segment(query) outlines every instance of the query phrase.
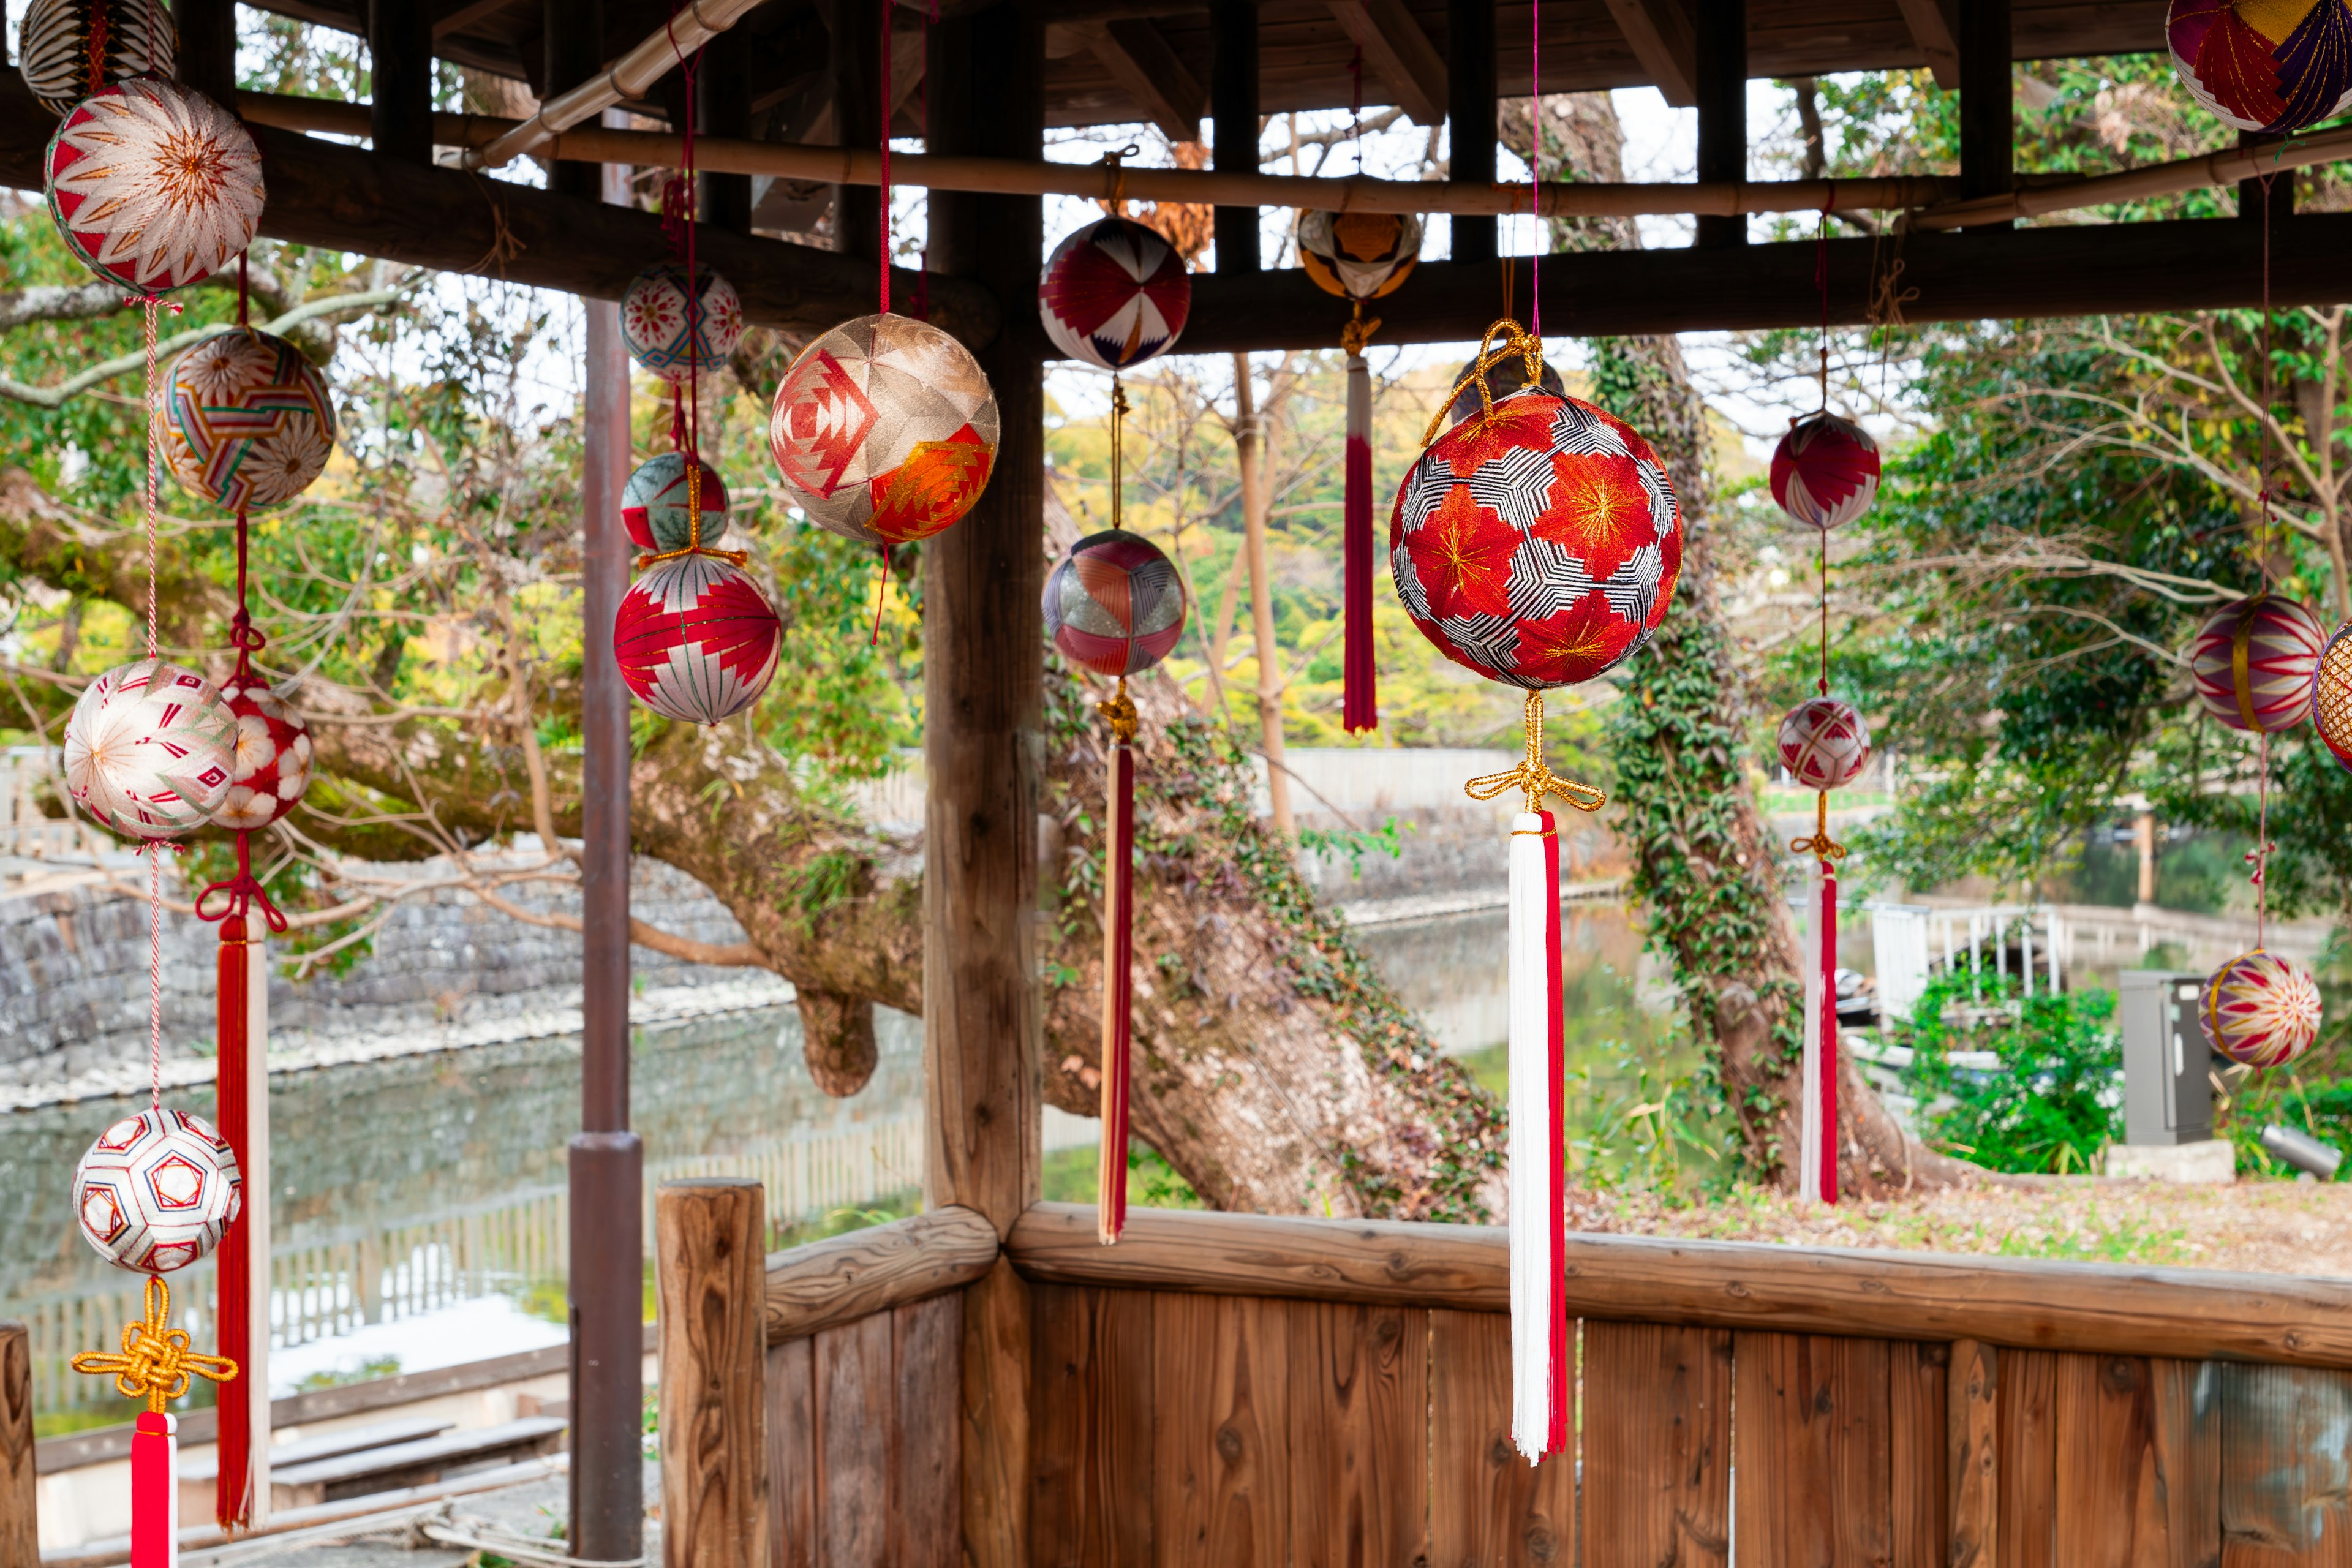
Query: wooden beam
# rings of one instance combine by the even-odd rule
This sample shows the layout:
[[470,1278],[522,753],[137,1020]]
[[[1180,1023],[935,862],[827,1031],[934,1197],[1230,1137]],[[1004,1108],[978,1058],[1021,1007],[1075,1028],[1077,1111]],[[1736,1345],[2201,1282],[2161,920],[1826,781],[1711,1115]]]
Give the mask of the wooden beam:
[[[1700,181],[1742,182],[1747,178],[1748,149],[1746,107],[1748,71],[1748,0],[1697,0],[1695,19],[1695,83],[1697,115],[1696,175]],[[1718,217],[1701,216],[1696,225],[1696,245],[1706,248],[1744,246],[1748,227],[1743,216]]]
[[40,1568],[37,1513],[37,1486],[28,1329],[22,1321],[0,1321],[0,1568]]
[[[2352,1283],[2311,1278],[1933,1254],[1570,1234],[1565,1264],[1568,1312],[1576,1317],[1885,1339],[1961,1340],[2033,1349],[2352,1368]],[[1116,1247],[1096,1242],[1092,1206],[1053,1203],[1026,1213],[1006,1245],[1013,1265],[1031,1279],[1059,1283],[1494,1311],[1508,1309],[1508,1231],[1497,1227],[1134,1209]]]
[[[2007,193],[2014,187],[2014,119],[2011,75],[2011,0],[1957,0],[1959,89],[1960,175],[1963,199],[1987,198]],[[1979,226],[1977,232],[1999,231],[2011,226],[2004,220]]]
[[235,0],[181,0],[172,10],[178,35],[176,74],[180,81],[226,104],[232,102],[236,89]]
[[[1213,0],[1211,14],[1213,46],[1212,91],[1213,125],[1213,170],[1222,174],[1259,174],[1258,0]],[[1226,202],[1213,210],[1216,271],[1232,277],[1256,273],[1261,266],[1258,205]]]
[[666,1182],[656,1190],[657,1293],[661,1335],[659,1414],[663,1559],[666,1568],[769,1568],[764,1377],[767,1347],[762,1334],[764,1189],[756,1178],[718,1177]]
[[430,163],[434,150],[433,41],[428,0],[368,0],[371,82],[371,135],[375,153],[416,163]]
[[1905,22],[1937,85],[1948,92],[1959,88],[1958,49],[1947,0],[1896,0]]
[[1606,0],[1608,10],[1643,70],[1647,72],[1668,104],[1677,108],[1692,108],[1697,104],[1696,45],[1693,26],[1682,0]]
[[[1447,0],[1448,103],[1450,157],[1449,177],[1452,182],[1493,184],[1497,170],[1496,50],[1496,0]],[[1452,219],[1452,259],[1457,262],[1488,261],[1497,256],[1497,226],[1495,218],[1457,216]]]
[[1327,0],[1331,14],[1361,51],[1365,61],[1412,120],[1423,126],[1433,126],[1444,120],[1448,97],[1447,68],[1402,0]]
[[432,22],[432,35],[436,42],[455,34],[460,33],[484,19],[508,8],[509,0],[461,0],[453,6],[445,5]]
[[1138,18],[1075,24],[1074,30],[1146,117],[1175,142],[1199,141],[1199,121],[1207,99],[1197,79],[1150,20]]
[[976,1211],[950,1205],[908,1218],[770,1255],[766,1263],[765,1334],[771,1345],[956,1289],[986,1275],[1000,1253],[996,1228]]

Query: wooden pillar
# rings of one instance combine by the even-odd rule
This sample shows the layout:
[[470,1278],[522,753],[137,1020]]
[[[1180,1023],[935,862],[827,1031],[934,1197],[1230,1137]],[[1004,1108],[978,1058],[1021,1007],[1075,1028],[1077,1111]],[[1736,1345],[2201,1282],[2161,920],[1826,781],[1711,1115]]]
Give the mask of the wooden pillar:
[[[831,56],[837,145],[870,152],[879,148],[883,123],[879,78],[883,21],[889,0],[830,0]],[[845,254],[878,263],[881,250],[879,190],[876,186],[845,184],[837,188],[835,213],[837,247]],[[1033,146],[1018,155],[1034,159],[1038,151]]]
[[[2013,187],[2014,123],[2011,78],[2011,0],[1958,0],[1958,28],[1961,195],[1963,199],[2005,193]],[[2007,220],[1971,226],[1973,230],[1990,231],[2013,227]]]
[[[1497,175],[1495,0],[1448,0],[1447,32],[1451,180],[1460,183],[1491,184]],[[1453,216],[1451,258],[1455,261],[1492,261],[1497,255],[1497,222],[1494,216]]]
[[22,1321],[0,1321],[0,1568],[38,1568],[37,1487],[28,1330]]
[[[172,12],[178,37],[176,71],[177,80],[225,104],[234,104],[236,87],[236,0],[178,0]],[[5,8],[0,6],[0,26],[5,26]]]
[[[751,137],[751,97],[744,52],[748,40],[726,37],[706,51],[697,73],[698,133],[734,138]],[[752,182],[749,174],[701,174],[699,205],[702,220],[722,230],[747,236],[751,233]]]
[[380,155],[430,164],[433,157],[433,55],[432,12],[427,0],[368,0],[367,13],[371,63],[371,132],[373,151]]
[[[928,1205],[961,1205],[983,1215],[1002,1237],[1041,1192],[1040,1001],[1035,955],[1036,815],[1043,748],[1043,364],[1048,350],[1032,299],[1044,238],[1039,198],[934,195],[931,203],[934,266],[977,279],[1007,303],[1001,334],[979,354],[998,399],[1003,440],[987,490],[967,519],[925,543],[927,831],[924,984]],[[962,1350],[961,1459],[964,1559],[973,1568],[1027,1568],[1029,1505],[1028,1288],[1002,1258],[966,1295]],[[1035,0],[1013,1],[950,18],[933,30],[929,58],[933,142],[942,153],[1034,158],[1044,133],[1044,29]]]
[[661,1373],[659,1415],[664,1568],[769,1568],[764,1381],[765,1342],[764,1194],[757,1178],[721,1177],[664,1182],[656,1193],[657,1304]]
[[[1212,66],[1213,168],[1219,173],[1258,173],[1259,128],[1258,10],[1256,0],[1212,0],[1213,61]],[[1262,269],[1258,208],[1218,206],[1213,214],[1217,273],[1254,273]]]
[[[541,41],[543,77],[549,97],[588,79],[603,67],[603,0],[543,0]],[[559,161],[547,166],[547,188],[562,194],[596,199],[604,195],[604,178],[599,165]]]
[[[1747,0],[1696,0],[1695,22],[1696,58],[1694,70],[1697,116],[1696,178],[1701,181],[1742,181],[1748,178],[1745,99],[1748,72]],[[1747,243],[1746,216],[1699,216],[1696,220],[1696,244],[1703,248],[1736,246]]]

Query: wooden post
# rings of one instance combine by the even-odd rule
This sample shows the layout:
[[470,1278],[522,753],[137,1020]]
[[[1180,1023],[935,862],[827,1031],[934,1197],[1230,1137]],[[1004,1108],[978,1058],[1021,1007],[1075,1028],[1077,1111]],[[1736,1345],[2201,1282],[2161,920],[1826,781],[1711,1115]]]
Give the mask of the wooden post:
[[[1697,112],[1696,177],[1701,180],[1743,181],[1748,177],[1745,98],[1748,72],[1747,0],[1696,0],[1695,80]],[[1696,245],[1710,248],[1747,244],[1747,218],[1736,216],[1725,217],[1699,216],[1696,221]]]
[[431,163],[434,151],[433,55],[432,11],[425,0],[368,0],[367,21],[371,64],[371,124],[373,146],[377,155]]
[[721,1177],[664,1182],[656,1194],[660,1372],[659,1420],[665,1568],[769,1568],[765,1417],[765,1225],[763,1188],[754,1178]]
[[[924,985],[928,1205],[958,1204],[979,1212],[1003,1236],[1041,1191],[1040,997],[1034,942],[1038,780],[1043,752],[1043,364],[1048,349],[1034,310],[1008,308],[1001,332],[979,355],[998,399],[1003,443],[987,489],[969,517],[925,544],[927,806]],[[1026,1568],[1029,1500],[1029,1289],[1003,1258],[966,1293],[962,1342],[961,1472],[964,1556],[971,1568]],[[948,19],[931,31],[929,76],[933,142],[943,152],[1034,156],[1045,131],[1044,26],[1035,0],[1014,1]],[[1033,196],[933,196],[931,244],[939,268],[970,275],[1008,301],[1032,297],[1043,240],[1042,201]]]
[[[603,62],[604,0],[543,0],[541,28],[542,72],[549,98],[593,77]],[[567,195],[600,200],[604,194],[603,170],[596,165],[578,165],[557,162],[548,168],[548,188]]]
[[[707,50],[696,75],[698,101],[697,108],[698,133],[727,137],[747,137],[751,134],[747,50],[749,39]],[[700,175],[700,215],[705,223],[746,237],[751,233],[752,182],[748,174],[708,174]]]
[[181,0],[172,8],[178,37],[176,71],[179,81],[207,95],[233,110],[236,106],[236,0]]
[[1951,1343],[1947,1405],[1948,1436],[1949,1548],[1946,1562],[1969,1568],[1994,1568],[1999,1512],[1998,1429],[1999,1352],[1992,1345],[1964,1339]]
[[[1958,0],[1958,37],[1959,79],[1960,175],[1963,199],[2004,194],[2013,188],[2014,124],[2011,78],[2011,0]],[[1962,232],[2005,230],[2014,226],[2007,220],[1972,226]]]
[[0,1568],[38,1568],[37,1486],[28,1330],[22,1321],[0,1321]]
[[[879,85],[883,19],[891,0],[829,0],[832,40],[830,63],[835,92],[835,145],[865,151],[878,150],[884,123]],[[881,210],[877,188],[845,184],[836,188],[835,242],[842,253],[870,261],[879,261]]]
[[[1494,184],[1497,164],[1495,0],[1448,0],[1447,34],[1451,181]],[[1457,262],[1492,261],[1497,255],[1497,225],[1496,217],[1453,217],[1451,258]]]
[[[1258,174],[1259,130],[1258,10],[1256,0],[1213,0],[1211,14],[1213,46],[1211,89],[1213,127],[1212,167],[1217,172]],[[1261,270],[1259,210],[1254,206],[1217,206],[1213,214],[1217,273],[1254,273]]]

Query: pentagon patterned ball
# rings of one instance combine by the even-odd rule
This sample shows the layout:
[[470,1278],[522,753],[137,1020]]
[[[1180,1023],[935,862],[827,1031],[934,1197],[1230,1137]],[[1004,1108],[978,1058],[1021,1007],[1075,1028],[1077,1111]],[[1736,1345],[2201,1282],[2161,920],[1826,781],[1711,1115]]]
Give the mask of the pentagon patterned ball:
[[99,1136],[77,1166],[72,1196],[81,1232],[94,1248],[119,1267],[153,1275],[181,1268],[207,1256],[242,1210],[242,1182],[236,1156],[228,1143],[200,1118],[173,1110],[147,1109],[116,1122]]
[[[1513,353],[1498,359],[1484,373],[1489,398],[1482,400],[1476,384],[1464,385],[1448,408],[1448,421],[1454,425],[1479,414],[1487,402],[1498,402],[1528,385],[1524,357]],[[1554,366],[1548,361],[1542,364],[1539,384],[1542,390],[1557,397],[1566,397],[1566,388]],[[1477,361],[1475,357],[1457,373],[1453,383],[1458,384],[1476,372]]]
[[1664,465],[1643,438],[1612,416],[1580,401],[1528,387],[1439,436],[1408,473],[1392,509],[1390,557],[1396,590],[1415,624],[1448,658],[1491,679],[1536,690],[1592,679],[1633,653],[1662,622],[1678,574],[1683,544],[1678,506]]
[[209,339],[181,356],[170,368],[163,453],[176,479],[191,494],[233,511],[278,506],[299,497],[323,471],[333,449],[337,418],[326,384],[300,350],[284,338],[241,327]]
[[1059,651],[1075,664],[1108,678],[1137,674],[1158,664],[1177,645],[1185,623],[1186,600],[1181,577],[1166,555],[1145,537],[1122,530],[1105,530],[1080,540],[1049,576],[1043,598],[1046,630]]
[[684,383],[697,368],[704,372],[726,363],[740,342],[744,324],[739,296],[723,277],[706,268],[696,269],[694,283],[699,303],[690,311],[688,273],[684,266],[665,262],[647,267],[631,281],[621,301],[622,326],[628,352],[638,365],[667,383]]
[[700,544],[708,548],[722,538],[728,530],[730,500],[723,482],[716,471],[698,458],[698,479],[690,486],[687,456],[676,451],[657,455],[637,467],[624,485],[622,518],[631,541],[644,551],[665,552],[686,550],[694,542],[693,514],[698,505],[701,515]]
[[1364,301],[1387,295],[1401,286],[1415,267],[1423,234],[1422,219],[1406,214],[1302,212],[1297,228],[1301,262],[1310,279],[1326,292]]
[[1158,232],[1132,220],[1111,216],[1074,232],[1056,246],[1042,273],[1039,292],[1041,316],[1050,340],[1065,355],[1114,372],[1143,362],[1169,349],[1181,333],[1189,313],[1192,286],[1181,258]]
[[30,0],[17,37],[20,70],[34,97],[54,114],[63,116],[100,88],[138,77],[172,75],[176,39],[168,11],[154,0]]
[[779,662],[782,621],[750,576],[721,558],[697,553],[654,564],[630,587],[616,616],[614,649],[631,694],[659,715],[687,722],[715,725],[750,707],[765,689]]
[[145,840],[174,838],[202,826],[224,803],[234,778],[237,721],[215,688],[200,674],[163,660],[141,660],[108,670],[87,687],[68,721],[63,747],[64,777],[69,795],[96,820],[121,836]]
[[1819,695],[1800,704],[1782,718],[1777,733],[1780,761],[1796,784],[1820,792],[1843,786],[1857,777],[1868,764],[1871,753],[1866,726],[1861,715],[1850,703]]
[[1776,447],[1769,468],[1769,484],[1776,503],[1795,521],[1822,531],[1836,527],[1861,516],[1874,502],[1880,485],[1881,459],[1874,439],[1859,425],[1823,411],[1797,420]]
[[776,394],[770,427],[771,451],[793,501],[818,525],[866,544],[904,543],[935,535],[964,516],[977,501],[992,471],[1000,430],[997,405],[984,374],[968,351],[943,331],[894,313],[857,318],[815,339],[792,364]]
[[2240,130],[2279,132],[2301,130],[2334,117],[2352,104],[2352,5],[2346,0],[2172,0],[2166,19],[2167,42],[2176,70],[2194,99],[2225,122]]
[[2233,729],[2278,733],[2304,721],[2311,710],[2313,686],[2326,635],[2309,610],[2293,600],[2257,595],[2215,613],[2202,624],[2190,647],[2190,666],[2199,698],[2207,713]]
[[2257,1068],[2279,1067],[2296,1058],[2315,1040],[2322,1016],[2322,1000],[2315,979],[2305,966],[2258,948],[2231,960],[2210,977],[2200,995],[2200,1013],[2208,1039],[2215,1049],[2233,1061]]
[[170,82],[142,77],[100,89],[66,115],[48,145],[45,170],[50,215],[70,250],[100,278],[142,293],[163,292],[194,283],[226,266],[246,249],[256,234],[266,195],[259,153],[248,132],[233,115],[205,95]]
[[2312,694],[2311,716],[2318,736],[2338,764],[2352,771],[2352,622],[2348,622],[2331,636],[2317,662]]
[[223,697],[236,723],[232,782],[221,806],[212,815],[214,825],[235,831],[259,831],[290,813],[305,794],[311,774],[312,742],[299,715],[258,676],[233,677],[223,688]]

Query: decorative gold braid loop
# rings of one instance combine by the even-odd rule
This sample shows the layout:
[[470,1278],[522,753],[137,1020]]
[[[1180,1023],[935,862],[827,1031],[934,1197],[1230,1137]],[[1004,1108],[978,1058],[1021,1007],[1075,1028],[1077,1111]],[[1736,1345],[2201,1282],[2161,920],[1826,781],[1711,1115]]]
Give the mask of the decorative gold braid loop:
[[1525,703],[1526,755],[1518,765],[1508,772],[1479,777],[1465,783],[1465,794],[1474,800],[1491,801],[1515,788],[1525,792],[1528,814],[1540,813],[1546,795],[1557,795],[1571,808],[1589,813],[1597,812],[1607,803],[1607,795],[1594,786],[1556,775],[1543,761],[1541,730],[1543,716],[1542,693],[1530,689]]
[[1353,318],[1342,327],[1342,347],[1350,357],[1359,358],[1362,356],[1371,336],[1380,329],[1381,322],[1378,317],[1366,318],[1363,313],[1363,301],[1357,298],[1353,302]]
[[1122,744],[1131,742],[1139,732],[1139,721],[1138,710],[1128,692],[1126,679],[1122,675],[1118,679],[1116,690],[1112,697],[1097,704],[1097,710],[1108,724],[1116,739]]
[[160,1276],[150,1276],[145,1289],[145,1318],[123,1328],[121,1354],[89,1352],[75,1354],[69,1363],[75,1371],[92,1375],[110,1375],[119,1392],[128,1398],[145,1400],[150,1413],[162,1414],[169,1401],[185,1394],[194,1375],[220,1384],[238,1376],[238,1366],[230,1359],[192,1352],[187,1331],[167,1328],[171,1293]]
[[1790,847],[1792,852],[1802,855],[1809,854],[1826,861],[1842,860],[1847,854],[1847,848],[1830,837],[1826,825],[1827,791],[1817,792],[1817,819],[1815,834],[1811,837],[1793,839]]
[[[1521,357],[1527,372],[1528,385],[1540,386],[1543,359],[1541,341],[1522,330],[1515,321],[1506,318],[1494,322],[1482,336],[1478,353],[1469,370],[1454,384],[1426,428],[1422,445],[1425,449],[1435,438],[1454,402],[1464,391],[1475,384],[1481,399],[1481,421],[1492,418],[1494,399],[1486,374],[1490,367],[1516,353]],[[1507,339],[1500,348],[1492,346],[1499,333]]]

